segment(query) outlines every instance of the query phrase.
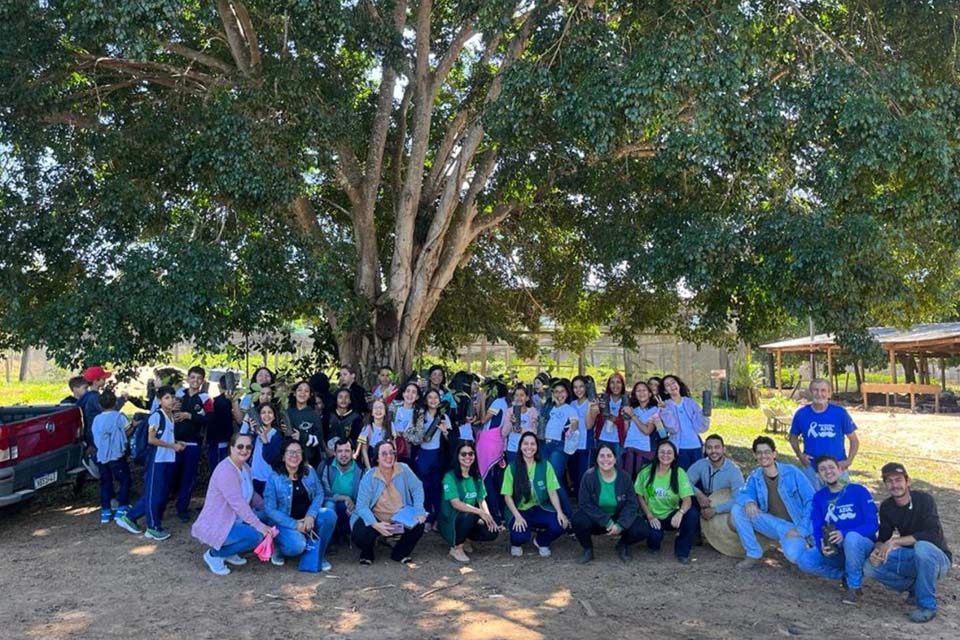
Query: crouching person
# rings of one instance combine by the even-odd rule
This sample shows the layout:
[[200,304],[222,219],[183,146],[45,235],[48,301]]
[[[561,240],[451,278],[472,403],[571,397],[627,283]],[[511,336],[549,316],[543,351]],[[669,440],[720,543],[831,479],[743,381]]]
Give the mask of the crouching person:
[[336,522],[336,515],[332,510],[323,508],[324,492],[317,472],[305,462],[302,444],[295,440],[287,440],[282,444],[280,460],[274,465],[273,472],[266,484],[264,500],[267,519],[279,529],[271,561],[276,565],[283,566],[285,557],[297,557],[305,551],[308,536],[316,535],[320,546],[321,571],[329,571],[332,565],[323,557],[331,539]]
[[336,515],[336,524],[332,541],[339,544],[348,544],[350,537],[350,520],[354,511],[361,481],[364,471],[354,458],[352,443],[348,438],[340,438],[334,445],[335,456],[324,465],[321,476],[325,498],[324,507],[333,511]]
[[202,509],[191,530],[193,537],[210,547],[203,555],[203,560],[215,575],[226,575],[231,572],[224,563],[240,566],[246,564],[246,560],[239,554],[251,551],[268,535],[272,535],[272,529],[257,517],[252,506],[263,507],[254,491],[252,473],[247,463],[253,451],[252,435],[237,434],[232,437],[227,458],[220,462],[211,475]]
[[467,540],[482,542],[492,541],[498,536],[499,526],[494,519],[486,502],[487,496],[484,483],[480,475],[475,445],[470,441],[461,441],[458,447],[456,467],[447,472],[443,479],[443,496],[438,531],[451,547],[449,554],[456,562],[467,563],[471,560],[465,551],[464,546]]
[[845,484],[841,477],[842,471],[836,457],[826,454],[817,457],[815,461],[818,477],[825,487],[814,494],[812,505],[812,529],[815,545],[800,556],[797,567],[802,571],[828,578],[845,580],[846,590],[842,598],[842,603],[854,605],[858,603],[863,577],[863,564],[873,550],[877,532],[877,509],[869,490],[860,484]]
[[650,530],[646,521],[638,516],[638,501],[634,492],[630,474],[617,468],[615,447],[611,443],[601,442],[595,455],[594,466],[583,475],[579,488],[578,509],[572,517],[572,527],[583,550],[579,563],[583,564],[593,559],[593,549],[592,534],[602,534],[619,538],[615,548],[619,558],[626,563],[629,556],[628,545],[649,538]]
[[929,622],[937,615],[936,581],[947,574],[951,566],[952,556],[945,539],[936,504],[932,496],[924,492],[911,490],[909,476],[901,463],[890,462],[881,469],[882,478],[891,496],[882,503],[879,510],[880,522],[877,544],[864,567],[864,575],[898,591],[909,591],[911,600],[915,601],[916,608],[908,614],[909,620],[919,623]]
[[378,536],[389,537],[400,534],[399,540],[393,547],[391,559],[405,564],[410,562],[412,552],[423,533],[426,520],[423,484],[405,463],[396,462],[396,452],[393,441],[380,441],[377,447],[378,465],[365,473],[361,481],[355,509],[351,517],[353,542],[360,548],[360,564],[371,565],[374,558],[374,547]]

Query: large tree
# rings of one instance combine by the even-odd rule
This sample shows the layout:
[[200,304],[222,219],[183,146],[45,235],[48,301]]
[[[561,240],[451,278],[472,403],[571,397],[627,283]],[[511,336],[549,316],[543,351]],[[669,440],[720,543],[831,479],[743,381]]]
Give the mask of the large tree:
[[235,332],[265,332],[296,318],[323,323],[345,361],[391,364],[406,371],[426,341],[450,347],[478,333],[516,339],[544,313],[555,315],[574,337],[591,322],[608,321],[627,343],[638,328],[656,326],[701,338],[757,335],[789,316],[813,316],[823,329],[858,332],[870,322],[932,318],[955,299],[958,202],[957,8],[955,2],[527,1],[154,0],[144,1],[16,0],[0,7],[0,105],[4,254],[0,257],[3,333],[9,344],[44,344],[65,364],[95,357],[136,364],[185,337],[213,347]]

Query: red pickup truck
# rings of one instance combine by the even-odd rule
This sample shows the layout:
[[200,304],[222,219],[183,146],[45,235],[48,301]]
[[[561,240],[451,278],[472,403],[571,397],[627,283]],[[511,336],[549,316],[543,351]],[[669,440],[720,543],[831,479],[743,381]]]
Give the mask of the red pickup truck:
[[82,439],[83,421],[81,409],[67,404],[50,406],[22,406],[0,407],[0,507],[15,504],[29,497],[42,488],[72,481],[83,469],[81,462],[84,450]]

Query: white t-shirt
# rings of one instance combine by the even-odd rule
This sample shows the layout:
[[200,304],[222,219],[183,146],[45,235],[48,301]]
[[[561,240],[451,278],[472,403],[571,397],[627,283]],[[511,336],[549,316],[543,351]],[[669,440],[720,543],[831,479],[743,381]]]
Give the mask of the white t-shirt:
[[[165,423],[164,428],[162,433],[159,432],[161,419],[161,412],[156,412],[150,415],[148,423],[148,429],[155,429],[160,440],[171,444],[175,442],[174,421],[167,416],[164,416]],[[176,452],[173,448],[160,447],[156,447],[154,461],[156,463],[172,463],[176,462]]]
[[[643,433],[632,420],[627,420],[627,429],[624,446],[633,448],[642,451],[651,451],[651,445],[650,436]],[[635,408],[634,413],[641,422],[648,424],[659,411],[657,405],[646,409]]]
[[577,410],[569,404],[565,404],[560,406],[556,406],[551,409],[550,415],[545,428],[545,437],[551,440],[562,441],[564,432],[570,420],[579,420]]
[[[440,448],[442,433],[441,429],[437,428],[430,441],[424,441],[421,445],[421,449],[428,450],[436,450]],[[424,436],[433,423],[435,418],[430,416],[429,414],[424,414]],[[444,422],[448,429],[451,427],[449,417],[445,415],[444,418]]]
[[502,422],[506,417],[506,412],[510,409],[505,398],[496,398],[491,404],[487,413],[494,412],[494,417],[486,421],[483,426],[484,431],[489,430],[494,425],[498,428],[502,427]]
[[[599,435],[599,441],[615,443],[619,443],[619,435],[615,424],[612,420],[606,419]],[[623,396],[618,400],[614,400],[607,396],[607,403],[608,401],[607,411],[609,415],[614,417],[619,416],[623,403]]]
[[585,427],[587,423],[587,414],[590,404],[585,397],[582,401],[575,400],[570,404],[576,411],[579,424],[578,429],[578,450],[586,450],[587,446],[588,429]]
[[407,408],[401,405],[402,406],[397,407],[393,416],[392,429],[394,433],[401,434],[405,432],[409,426],[413,415],[413,408]]
[[520,432],[516,432],[515,430],[511,430],[508,436],[506,446],[506,450],[510,452],[517,452],[520,439],[524,433],[529,431],[536,432],[536,425],[530,425],[530,416],[535,413],[528,408],[524,408],[523,412],[520,419]]

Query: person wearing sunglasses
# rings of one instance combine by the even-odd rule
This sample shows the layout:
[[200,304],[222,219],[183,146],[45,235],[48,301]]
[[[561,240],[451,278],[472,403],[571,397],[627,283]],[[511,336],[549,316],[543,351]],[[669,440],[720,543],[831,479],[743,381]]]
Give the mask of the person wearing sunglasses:
[[320,548],[321,571],[330,571],[331,565],[324,557],[327,546],[332,538],[337,519],[334,510],[323,508],[325,494],[318,473],[305,462],[302,443],[288,438],[282,445],[280,458],[273,466],[273,472],[266,483],[264,498],[266,514],[269,521],[278,527],[279,532],[271,561],[278,566],[283,566],[285,557],[299,557],[306,548],[308,536],[317,536]]
[[263,503],[254,491],[252,473],[248,463],[253,450],[253,436],[249,434],[235,434],[231,439],[228,457],[219,463],[212,473],[207,489],[203,507],[191,530],[193,537],[209,547],[203,554],[203,560],[215,575],[223,576],[231,573],[226,563],[236,566],[246,565],[246,560],[240,554],[251,551],[267,536],[272,534],[272,528],[261,520],[255,512],[254,508],[262,509]]
[[469,563],[470,559],[464,548],[467,540],[482,542],[492,541],[498,536],[499,528],[486,503],[487,495],[477,461],[476,449],[473,442],[463,441],[458,447],[456,468],[447,472],[443,479],[443,498],[439,523],[439,532],[451,547],[449,554],[456,562]]

